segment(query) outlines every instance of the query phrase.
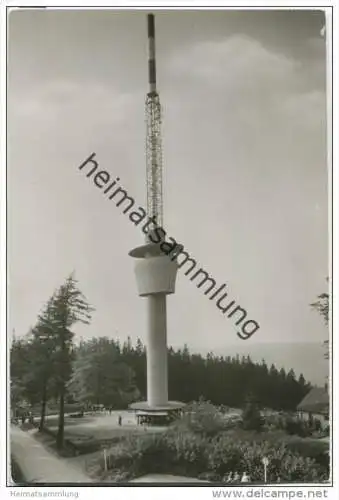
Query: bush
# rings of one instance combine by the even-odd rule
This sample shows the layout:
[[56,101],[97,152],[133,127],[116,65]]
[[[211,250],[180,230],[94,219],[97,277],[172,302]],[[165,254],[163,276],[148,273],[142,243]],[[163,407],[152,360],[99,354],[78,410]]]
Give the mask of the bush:
[[287,446],[289,450],[293,453],[297,453],[304,457],[308,457],[315,460],[317,464],[325,468],[329,474],[330,461],[329,456],[329,444],[320,441],[298,440],[296,441],[291,441]]
[[226,423],[220,411],[208,401],[201,400],[198,402],[194,402],[186,406],[181,417],[172,424],[172,427],[181,432],[188,431],[206,436],[214,436],[226,428]]
[[208,456],[208,471],[214,473],[213,481],[221,481],[226,474],[231,471],[238,471],[241,465],[242,455],[242,450],[240,444],[228,437],[225,436],[219,439],[214,439],[211,444],[210,442],[206,449]]
[[265,422],[257,405],[254,400],[249,400],[246,405],[242,415],[243,428],[247,430],[254,430],[258,432],[262,430]]
[[[290,414],[277,415],[273,415],[266,418],[266,422],[269,428],[272,428],[284,430],[287,434],[292,435],[297,435],[303,438],[312,436],[321,437],[326,436],[325,428],[322,427],[320,420],[313,418],[307,421],[297,417],[294,413],[288,413]],[[328,428],[327,432],[330,430]]]
[[165,444],[161,434],[147,435],[148,434],[135,437],[127,436],[116,446],[108,457],[108,468],[111,470],[115,480],[120,477],[126,479],[148,473],[151,469],[152,472],[161,472],[165,464],[169,461],[166,457],[171,451]]
[[328,480],[328,471],[326,467],[316,462],[313,458],[302,455],[295,450],[291,451],[282,441],[276,443],[241,441],[235,440],[226,434],[222,434],[211,439],[199,433],[187,432],[175,432],[173,429],[165,433],[140,436],[125,440],[119,447],[115,448],[109,458],[109,467],[111,471],[111,476],[116,481],[120,477],[125,479],[151,473],[167,473],[197,477],[217,482],[224,481],[229,472],[248,473],[253,483],[263,483],[263,467],[262,460],[264,456],[269,459],[268,478],[270,482],[275,482],[279,477],[282,482],[318,482]]
[[263,482],[263,466],[262,461],[263,457],[267,457],[269,461],[268,470],[268,480],[271,482],[276,482],[279,476],[282,482],[300,482],[323,481],[328,478],[328,472],[326,468],[316,463],[315,460],[309,457],[305,457],[296,452],[291,452],[283,441],[274,444],[266,442],[257,443],[244,441],[240,442],[231,441],[222,437],[217,443],[211,443],[209,450],[210,455],[209,464],[209,470],[214,472],[214,480],[217,481],[223,480],[229,471],[241,473],[245,471],[249,474],[252,482]]
[[[308,447],[292,447],[279,437],[273,441],[258,441],[257,431],[249,440],[247,432],[239,436],[233,436],[224,431],[225,421],[219,411],[210,402],[200,401],[187,406],[182,417],[175,422],[166,432],[124,437],[112,451],[108,460],[109,475],[111,479],[118,482],[149,473],[168,473],[196,477],[222,483],[230,472],[247,473],[254,483],[263,483],[263,456],[269,459],[268,478],[271,483],[279,479],[283,482],[318,482],[327,480],[329,471],[328,460],[320,452],[320,447],[313,454]],[[257,406],[250,401],[244,411],[244,426],[258,431],[262,429],[263,420]],[[326,452],[322,447],[321,452]]]
[[206,436],[191,432],[178,432],[172,431],[163,435],[163,443],[168,451],[165,457],[167,461],[167,469],[170,470],[169,467],[173,467],[182,473],[184,471],[184,475],[196,475],[197,473],[208,469],[208,453],[206,453],[207,447],[209,442]]
[[312,435],[312,429],[308,423],[302,420],[298,420],[291,418],[289,418],[285,420],[284,429],[288,434],[293,435],[297,435],[301,437],[307,437]]

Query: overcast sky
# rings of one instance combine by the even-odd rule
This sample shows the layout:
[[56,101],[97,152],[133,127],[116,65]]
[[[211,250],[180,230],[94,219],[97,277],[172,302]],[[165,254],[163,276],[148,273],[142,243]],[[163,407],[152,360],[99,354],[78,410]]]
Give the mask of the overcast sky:
[[[194,350],[222,348],[232,344],[323,340],[327,332],[320,318],[308,306],[325,288],[328,264],[325,62],[325,41],[320,34],[325,15],[318,11],[280,11],[164,12],[156,13],[158,87],[164,112],[163,137],[164,157],[165,227],[220,284],[227,283],[230,297],[247,310],[249,318],[258,321],[260,328],[250,340],[239,340],[233,320],[227,318],[179,271],[176,294],[168,299],[168,341],[177,347],[186,343]],[[147,44],[146,11],[13,11],[9,16],[8,165],[8,207],[10,328],[20,335],[28,332],[44,302],[74,269],[82,290],[96,309],[91,326],[77,327],[77,336],[145,337],[145,301],[138,297],[129,250],[143,243],[143,234],[77,167],[94,151],[100,166],[116,177],[140,205],[145,205],[144,99],[147,88]]]

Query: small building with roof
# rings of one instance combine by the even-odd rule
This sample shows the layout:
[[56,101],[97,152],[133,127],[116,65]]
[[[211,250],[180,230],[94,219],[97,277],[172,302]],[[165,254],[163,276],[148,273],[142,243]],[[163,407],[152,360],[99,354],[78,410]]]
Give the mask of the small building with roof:
[[320,421],[322,426],[324,427],[329,424],[329,396],[327,386],[323,387],[313,387],[306,395],[298,405],[297,410],[300,417],[305,420],[309,420],[316,419]]

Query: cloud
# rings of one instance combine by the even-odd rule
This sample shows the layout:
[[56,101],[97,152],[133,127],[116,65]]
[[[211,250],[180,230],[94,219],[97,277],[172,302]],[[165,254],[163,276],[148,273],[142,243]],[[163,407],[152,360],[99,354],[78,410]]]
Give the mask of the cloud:
[[[262,133],[268,133],[271,127],[284,129],[284,125],[299,131],[302,129],[313,130],[318,133],[326,118],[326,104],[324,72],[324,46],[320,39],[314,40],[303,50],[307,52],[306,58],[290,57],[266,47],[258,41],[247,36],[237,35],[217,41],[200,42],[182,49],[172,54],[168,67],[173,79],[179,79],[183,89],[179,112],[185,107],[198,116],[219,116],[223,109],[234,129],[237,123],[244,133],[246,126],[249,132],[261,129]],[[194,110],[190,103],[194,102],[197,97],[200,101],[199,109]]]
[[268,50],[259,41],[241,35],[237,35],[226,39],[210,42],[202,42],[173,55],[170,64],[171,71],[179,75],[189,76],[190,79],[202,79],[212,87],[223,87],[228,92],[233,90],[247,92],[249,88],[255,87],[255,91],[265,92],[269,89],[273,90],[285,88],[290,76],[298,70],[299,62]]
[[192,92],[196,89],[203,86],[211,92],[222,92],[231,99],[242,97],[247,101],[277,99],[293,94],[300,95],[316,90],[325,93],[325,45],[321,38],[308,39],[303,47],[304,57],[292,57],[265,47],[260,41],[243,35],[236,35],[225,39],[215,41],[201,42],[191,46],[187,46],[172,54],[168,68],[171,75],[180,80],[186,82]]
[[17,116],[21,116],[21,118],[55,120],[64,115],[77,120],[79,116],[83,115],[88,116],[89,121],[106,120],[120,122],[124,120],[135,103],[135,95],[130,93],[122,93],[107,85],[90,83],[82,83],[74,81],[62,80],[52,80],[42,85],[32,86],[21,91],[13,90],[10,94],[10,103],[11,109]]
[[121,92],[112,85],[90,82],[81,82],[74,80],[59,79],[46,81],[39,85],[26,86],[19,91],[13,87],[10,91],[9,105],[11,128],[11,136],[15,136],[26,148],[31,149],[30,143],[39,141],[39,149],[49,150],[49,154],[60,156],[67,157],[74,151],[98,150],[103,146],[109,144],[119,150],[128,143],[128,135],[135,122],[131,117],[138,116],[138,103],[143,101],[136,93]]

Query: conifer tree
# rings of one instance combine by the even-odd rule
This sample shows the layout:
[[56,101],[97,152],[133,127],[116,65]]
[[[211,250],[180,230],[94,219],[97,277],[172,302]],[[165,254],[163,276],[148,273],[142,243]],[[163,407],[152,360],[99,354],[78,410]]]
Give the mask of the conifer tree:
[[72,330],[73,326],[77,323],[89,324],[93,308],[88,302],[78,287],[77,282],[71,274],[54,294],[50,301],[50,314],[47,321],[46,327],[52,331],[57,340],[58,347],[55,359],[55,367],[57,390],[59,401],[59,420],[57,438],[57,446],[59,449],[63,447],[64,437],[64,408],[67,384],[71,378],[72,368],[72,362],[74,358],[73,340],[74,334]]

